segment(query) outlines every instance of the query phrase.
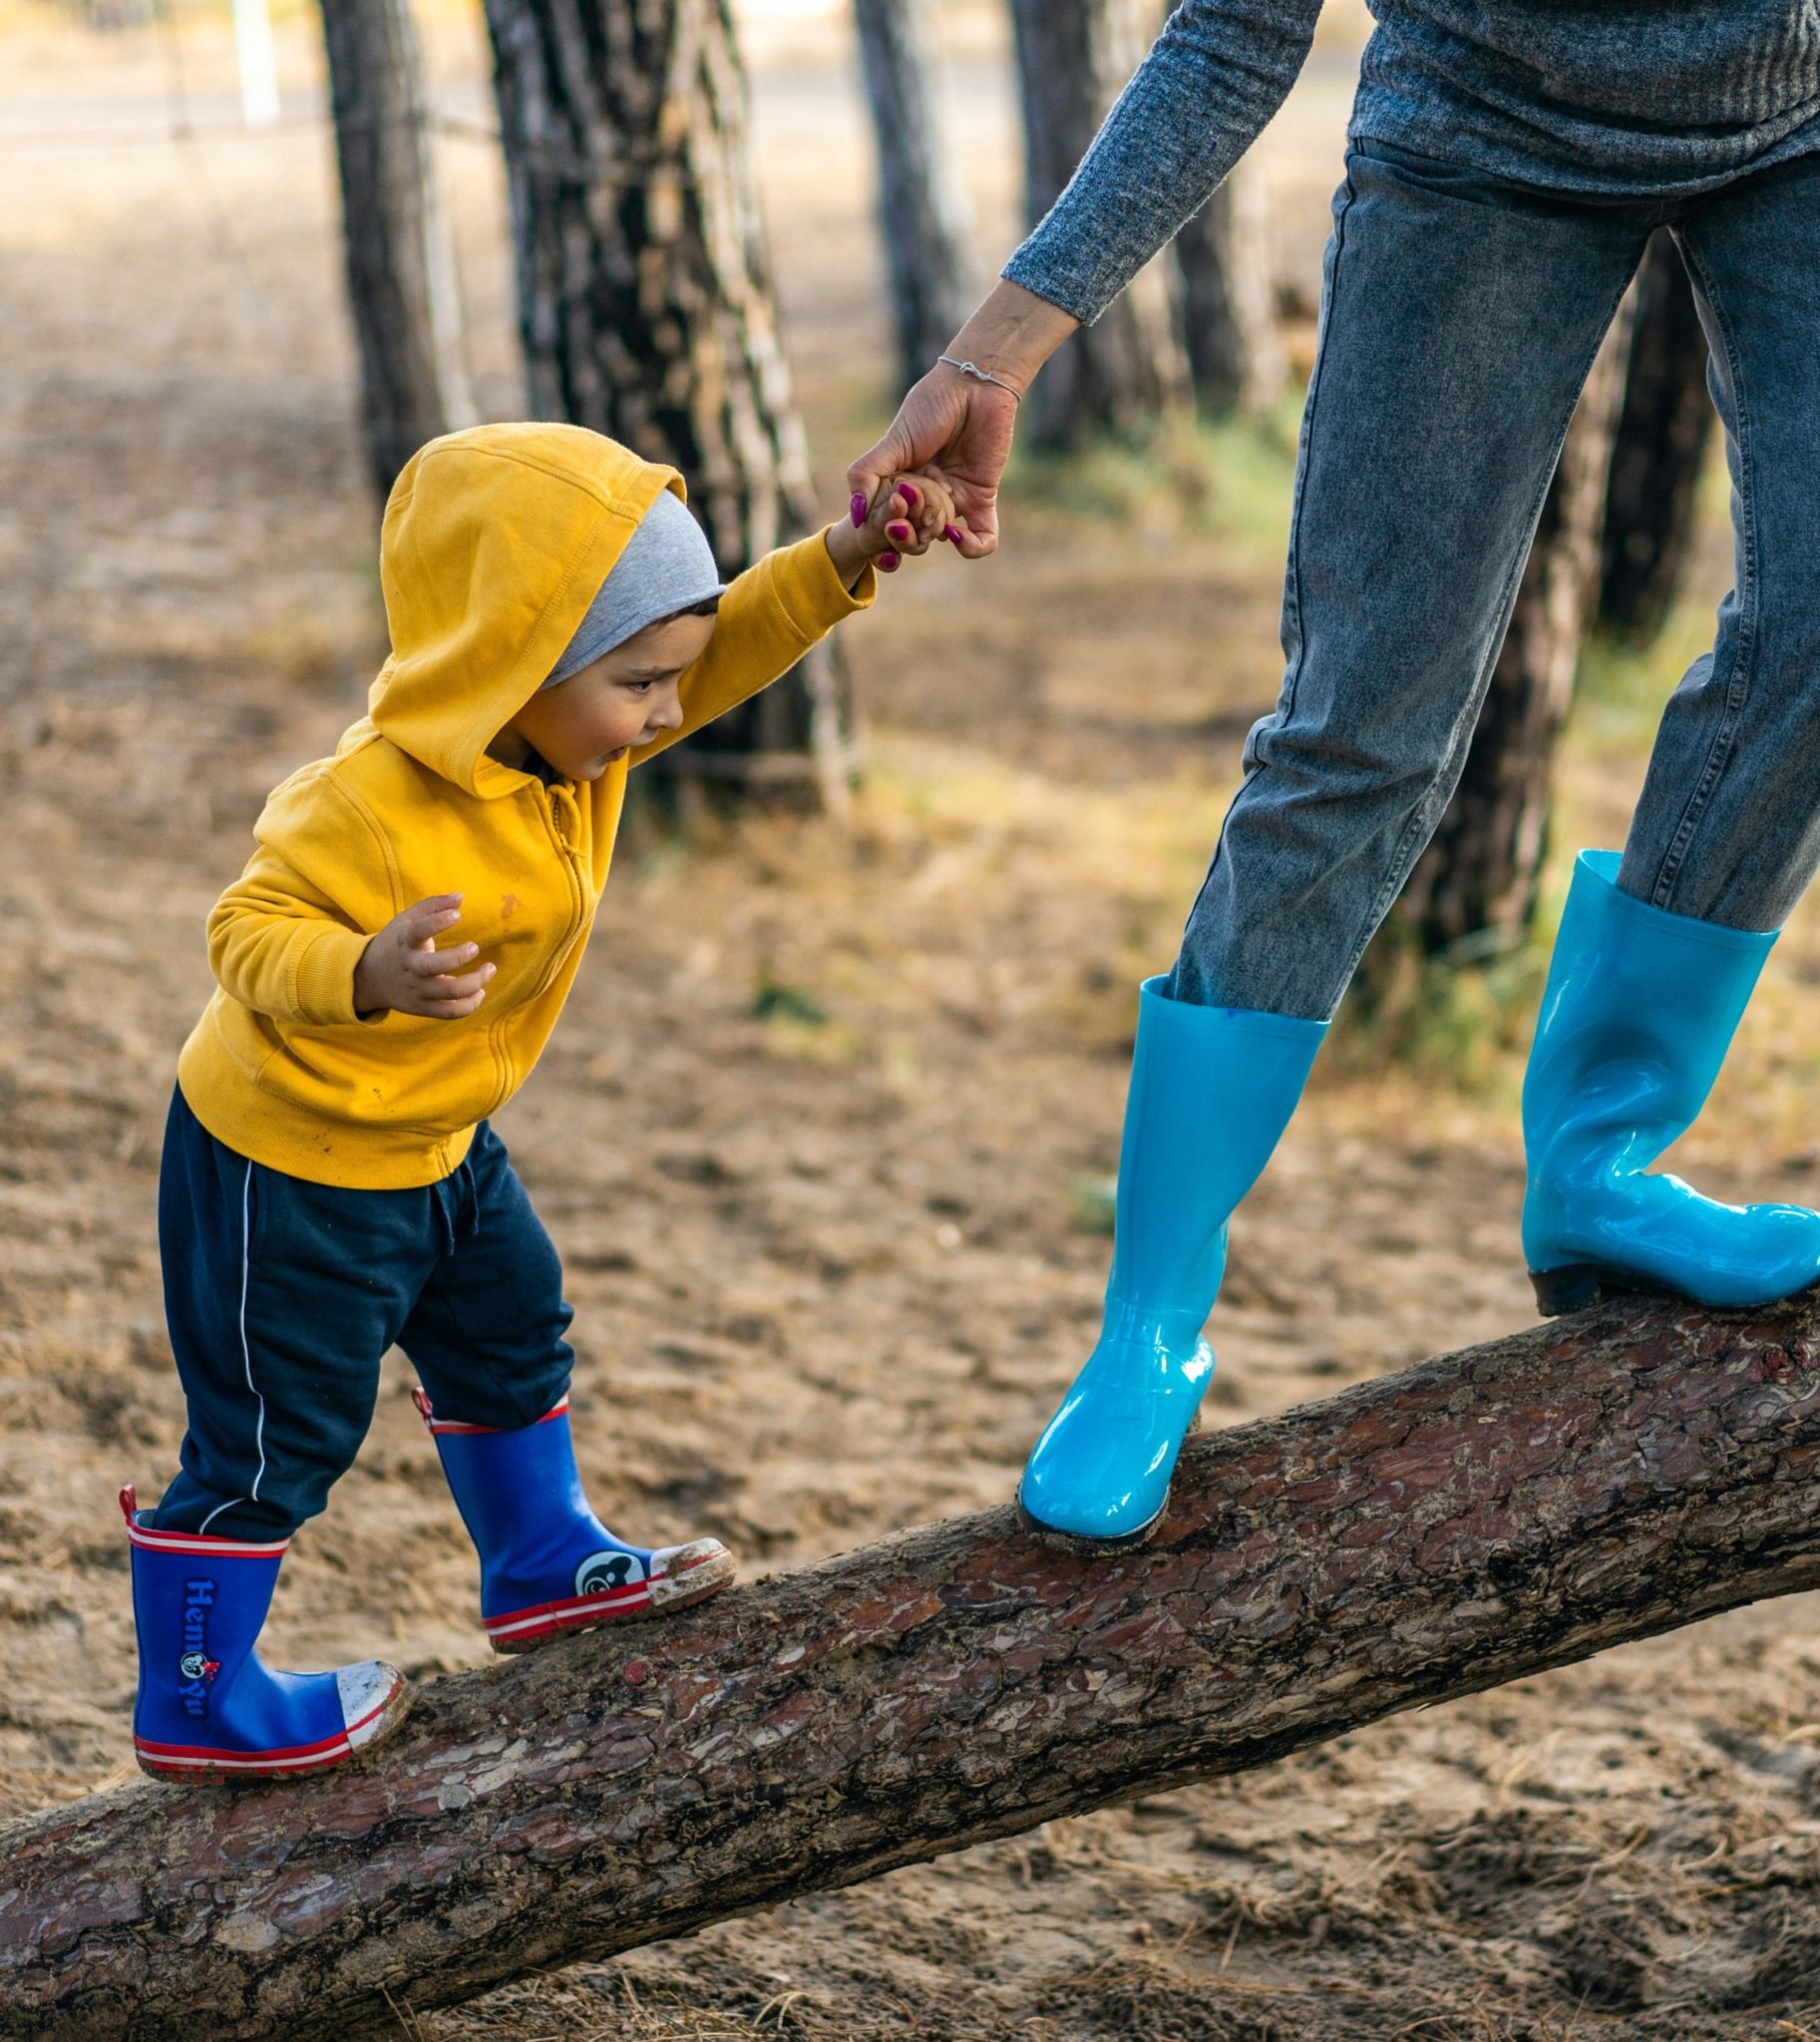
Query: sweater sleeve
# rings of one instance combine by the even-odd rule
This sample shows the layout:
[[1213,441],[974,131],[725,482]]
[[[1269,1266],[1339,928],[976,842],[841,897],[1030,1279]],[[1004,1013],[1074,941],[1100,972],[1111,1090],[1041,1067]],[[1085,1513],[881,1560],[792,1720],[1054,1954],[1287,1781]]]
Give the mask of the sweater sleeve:
[[372,933],[391,917],[384,851],[358,811],[317,766],[305,769],[274,792],[254,829],[258,847],[239,879],[221,895],[207,920],[207,950],[215,978],[229,996],[255,1011],[283,1021],[318,1025],[356,1022],[352,977]]
[[1197,212],[1277,110],[1299,73],[1311,44],[1321,0],[1184,0],[1115,104],[1066,189],[1001,271],[1004,276],[1087,323],[1096,320],[1142,266]]
[[877,590],[876,569],[868,563],[855,590],[849,591],[837,571],[821,531],[767,555],[733,580],[721,602],[715,629],[706,651],[682,676],[679,690],[684,719],[680,728],[631,753],[628,764],[634,767],[713,720],[785,674],[842,619],[871,605]]

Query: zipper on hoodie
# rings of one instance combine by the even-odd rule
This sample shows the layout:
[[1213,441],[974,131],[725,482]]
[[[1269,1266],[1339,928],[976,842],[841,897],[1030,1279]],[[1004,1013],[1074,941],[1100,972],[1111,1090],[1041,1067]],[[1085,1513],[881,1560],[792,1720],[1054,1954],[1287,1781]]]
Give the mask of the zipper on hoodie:
[[[579,808],[566,783],[539,784],[535,790],[541,813],[570,883],[573,904],[568,928],[552,952],[546,970],[529,996],[533,1001],[545,993],[570,952],[586,916],[586,895],[579,873],[580,850],[578,840]],[[481,1119],[496,1111],[522,1080],[506,1043],[510,1017],[502,1017],[493,1024],[487,1035],[499,1073],[498,1091]],[[577,836],[572,840],[563,829],[557,813],[558,801],[573,819]]]
[[[536,998],[546,992],[570,951],[586,917],[586,894],[579,870],[580,852],[579,836],[580,812],[572,790],[566,781],[538,786],[546,821],[570,884],[573,905],[568,929],[552,951],[546,969],[531,997]],[[563,826],[572,822],[573,835]]]

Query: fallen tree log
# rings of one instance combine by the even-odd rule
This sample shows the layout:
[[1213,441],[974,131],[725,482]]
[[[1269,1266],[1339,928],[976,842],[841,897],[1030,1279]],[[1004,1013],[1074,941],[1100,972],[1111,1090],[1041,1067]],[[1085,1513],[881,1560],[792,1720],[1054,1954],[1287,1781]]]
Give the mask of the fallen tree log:
[[1756,1598],[1820,1583],[1820,1306],[1812,1297],[1771,1311],[1718,1315],[1664,1303],[1611,1305],[1191,1443],[1159,1540],[1146,1550],[1095,1561],[1036,1545],[1003,1509],[913,1532],[733,1593],[660,1626],[569,1639],[532,1658],[431,1683],[401,1734],[363,1769],[248,1791],[139,1786],[15,1824],[0,1840],[0,2036],[77,2038],[356,2037],[523,1973],[677,1935],[725,1914],[848,1882],[1139,1793],[1257,1765],[1395,1711],[1476,1691]]

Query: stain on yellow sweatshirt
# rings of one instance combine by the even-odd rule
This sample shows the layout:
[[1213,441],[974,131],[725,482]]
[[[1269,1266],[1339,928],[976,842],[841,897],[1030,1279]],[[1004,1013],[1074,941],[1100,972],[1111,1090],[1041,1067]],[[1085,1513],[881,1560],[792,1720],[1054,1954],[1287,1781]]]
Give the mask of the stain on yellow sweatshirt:
[[[199,1122],[232,1150],[298,1178],[346,1188],[410,1188],[442,1179],[462,1163],[477,1124],[509,1099],[535,1066],[573,982],[607,873],[629,769],[786,673],[836,622],[872,601],[873,570],[849,593],[820,534],[770,554],[729,586],[709,647],[680,681],[684,725],[585,784],[545,783],[488,756],[485,748],[551,670],[638,521],[663,488],[683,492],[677,474],[579,427],[531,424],[480,428],[431,442],[404,470],[386,507],[380,564],[393,652],[370,690],[369,713],[344,734],[333,758],[306,765],[273,792],[254,830],[259,850],[208,917],[208,953],[219,987],[180,1056],[179,1085]],[[443,891],[463,894],[463,922],[445,941],[474,940],[498,970],[478,1011],[456,1021],[393,1014],[362,1022],[353,1010],[353,972],[369,938],[408,904]]]

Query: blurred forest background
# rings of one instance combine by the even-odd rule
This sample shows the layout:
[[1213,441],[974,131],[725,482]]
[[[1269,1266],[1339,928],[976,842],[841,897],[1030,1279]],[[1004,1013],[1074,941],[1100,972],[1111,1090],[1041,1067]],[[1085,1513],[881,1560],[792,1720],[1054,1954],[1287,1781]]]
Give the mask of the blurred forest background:
[[[0,1816],[128,1777],[133,1657],[115,1488],[165,1479],[182,1424],[160,1308],[152,1206],[175,1053],[208,989],[201,918],[243,859],[264,792],[355,718],[385,648],[374,558],[379,487],[423,434],[472,417],[575,416],[681,465],[728,566],[841,510],[844,471],[1067,170],[1162,11],[1113,0],[593,1],[617,59],[565,70],[539,36],[559,0],[273,1],[126,0],[0,0],[0,905],[10,937],[0,1046]],[[717,1532],[757,1571],[999,1499],[1095,1327],[1137,979],[1166,965],[1235,782],[1243,733],[1275,699],[1279,565],[1324,236],[1365,13],[1331,0],[1305,77],[1229,191],[1031,402],[992,561],[912,560],[829,657],[697,747],[636,818],[564,1030],[501,1126],[562,1249],[578,1314],[577,1437],[602,1514],[649,1538]],[[1819,2034],[1820,1650],[1802,1597],[1365,1732],[1259,1774],[1141,1803],[421,2019],[422,2036],[1139,2038],[1749,2038]],[[1576,426],[1463,795],[1349,1000],[1304,1112],[1242,1218],[1218,1317],[1217,1421],[1267,1413],[1526,1321],[1515,1090],[1571,851],[1621,841],[1661,699],[1707,639],[1731,552],[1685,297],[1673,259],[1651,263]],[[479,1661],[468,1553],[393,1360],[370,1445],[280,1587],[273,1657],[313,1665],[382,1648],[417,1673]],[[1804,907],[1776,953],[1706,1117],[1671,1160],[1725,1195],[1813,1196],[1820,921]]]

